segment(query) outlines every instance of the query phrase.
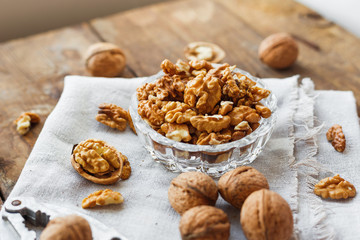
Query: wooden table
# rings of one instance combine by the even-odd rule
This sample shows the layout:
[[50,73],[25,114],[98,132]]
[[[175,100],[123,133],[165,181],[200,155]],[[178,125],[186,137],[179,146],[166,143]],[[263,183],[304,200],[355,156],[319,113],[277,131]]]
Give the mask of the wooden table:
[[[124,50],[127,57],[127,67],[122,77],[146,76],[156,73],[162,60],[167,58],[173,61],[179,58],[184,58],[183,49],[186,44],[193,41],[205,41],[217,43],[226,51],[227,55],[224,61],[237,66],[259,77],[287,77],[298,73],[303,77],[311,77],[314,81],[317,89],[349,90],[354,92],[358,103],[360,102],[360,40],[335,24],[324,19],[318,14],[291,0],[193,0],[189,1],[173,1],[125,12],[76,25],[0,44],[0,170],[0,203],[6,199],[14,186],[48,115],[56,104],[62,92],[64,75],[88,75],[85,71],[82,56],[87,47],[95,42],[106,41],[117,44]],[[270,34],[281,31],[289,32],[298,40],[300,47],[300,55],[296,64],[290,69],[279,71],[268,68],[260,62],[257,56],[257,49],[261,40]],[[39,113],[42,121],[23,137],[17,133],[13,121],[24,111],[33,111]]]

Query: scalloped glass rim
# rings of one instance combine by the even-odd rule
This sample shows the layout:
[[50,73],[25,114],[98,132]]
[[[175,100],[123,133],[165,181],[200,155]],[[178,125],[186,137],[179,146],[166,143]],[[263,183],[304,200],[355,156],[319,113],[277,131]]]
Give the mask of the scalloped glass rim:
[[[246,146],[256,141],[259,137],[263,136],[269,132],[274,126],[276,121],[277,113],[277,100],[274,94],[271,92],[269,96],[265,99],[261,100],[261,103],[268,107],[272,112],[272,116],[266,119],[262,118],[260,122],[260,126],[253,132],[245,137],[239,140],[217,145],[198,145],[179,142],[170,139],[158,133],[147,124],[140,116],[137,111],[138,102],[137,98],[136,93],[132,96],[129,110],[135,126],[136,130],[149,135],[152,140],[160,144],[173,147],[179,150],[187,151],[192,152],[208,152],[213,153],[226,151],[232,148],[236,148]],[[233,72],[238,72],[246,76],[257,83],[257,86],[267,89],[266,85],[263,81],[258,78],[251,75],[247,72],[237,68]],[[157,73],[157,74],[147,77],[143,84],[155,81],[159,78],[164,75],[162,72]],[[215,67],[220,64],[214,64]]]

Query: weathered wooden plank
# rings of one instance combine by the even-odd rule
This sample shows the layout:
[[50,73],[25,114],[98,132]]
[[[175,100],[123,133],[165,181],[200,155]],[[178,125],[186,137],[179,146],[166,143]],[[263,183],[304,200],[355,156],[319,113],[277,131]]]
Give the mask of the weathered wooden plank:
[[[45,120],[57,102],[61,94],[63,87],[63,78],[67,75],[87,75],[83,64],[82,55],[89,45],[100,40],[87,24],[83,24],[72,27],[70,27],[0,44],[0,109],[2,110],[0,116],[0,137],[1,141],[0,148],[0,188],[4,197],[7,198],[20,173],[29,154],[43,126]],[[41,123],[33,127],[28,134],[22,136],[16,132],[13,122],[23,111],[30,111],[37,112],[41,117]],[[133,76],[128,70],[124,72],[124,76]]]
[[[138,75],[145,76],[154,73],[159,70],[159,64],[165,57],[173,60],[184,58],[183,49],[188,42],[202,40],[217,43],[226,51],[227,57],[223,60],[261,77],[287,77],[292,75],[299,74],[303,77],[310,77],[315,81],[317,89],[326,89],[349,90],[354,91],[358,101],[360,100],[360,81],[359,77],[360,65],[360,40],[336,25],[327,21],[309,9],[293,1],[287,0],[276,0],[266,1],[262,0],[250,1],[243,0],[217,1],[195,0],[191,1],[177,1],[150,6],[142,9],[138,9],[91,21],[91,24],[102,37],[108,41],[114,42],[121,46],[129,57],[129,65]],[[297,38],[300,45],[300,55],[298,61],[293,67],[281,71],[272,69],[262,64],[257,56],[257,49],[263,38],[272,33],[280,31],[290,32]]]
[[345,30],[337,25],[325,19],[317,13],[294,1],[272,0],[265,1],[261,0],[250,1],[242,0],[231,0],[227,1],[221,1],[228,11],[235,15],[244,22],[251,28],[263,37],[273,33],[283,31],[291,33],[297,39],[300,44],[300,54],[297,63],[290,69],[283,71],[263,72],[262,77],[272,77],[274,73],[279,74],[284,76],[294,74],[299,74],[303,77],[311,77],[315,83],[316,89],[348,90],[353,91],[358,103],[358,113],[360,113],[360,39]]

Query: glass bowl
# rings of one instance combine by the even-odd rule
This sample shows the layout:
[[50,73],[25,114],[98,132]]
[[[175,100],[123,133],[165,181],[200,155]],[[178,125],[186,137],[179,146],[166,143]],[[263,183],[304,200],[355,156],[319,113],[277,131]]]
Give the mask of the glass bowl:
[[[158,133],[153,129],[142,119],[137,110],[138,102],[136,92],[132,97],[129,110],[139,139],[155,161],[164,165],[169,171],[180,172],[197,171],[205,173],[214,178],[218,178],[226,172],[243,165],[249,164],[255,160],[262,150],[272,134],[276,120],[277,112],[277,99],[272,93],[265,99],[261,100],[261,103],[268,107],[272,112],[272,116],[266,119],[261,118],[259,127],[249,135],[239,140],[227,143],[216,145],[197,145],[174,141]],[[235,69],[234,72],[239,72],[257,83],[258,87],[266,88],[266,85],[259,79],[240,69]],[[163,75],[161,72],[146,79],[143,84],[155,81]]]

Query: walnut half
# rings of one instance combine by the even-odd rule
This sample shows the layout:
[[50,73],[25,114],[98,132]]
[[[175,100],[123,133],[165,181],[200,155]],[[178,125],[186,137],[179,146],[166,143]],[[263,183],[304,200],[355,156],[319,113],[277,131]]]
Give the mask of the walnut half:
[[91,208],[100,205],[100,206],[114,204],[119,204],[123,203],[124,199],[122,195],[118,192],[113,191],[109,189],[104,189],[106,190],[102,190],[96,191],[97,192],[91,194],[87,197],[83,199],[82,204],[82,208]]
[[95,139],[90,139],[81,142],[75,146],[72,153],[71,160],[72,165],[77,172],[82,176],[87,179],[95,183],[102,184],[110,184],[114,183],[120,179],[122,174],[123,164],[127,158],[114,148],[103,141]]
[[356,190],[354,186],[354,185],[340,177],[338,173],[336,176],[323,179],[318,183],[315,185],[314,192],[317,195],[322,197],[323,198],[342,199],[346,199],[349,197],[354,197],[356,194]]
[[331,142],[336,151],[341,152],[343,152],[345,149],[346,145],[346,141],[345,136],[340,125],[336,124],[330,128],[326,134],[327,140]]
[[99,122],[112,128],[115,128],[123,132],[126,128],[126,124],[128,119],[128,112],[122,108],[114,104],[104,103],[99,105],[99,109],[98,114],[95,119]]

